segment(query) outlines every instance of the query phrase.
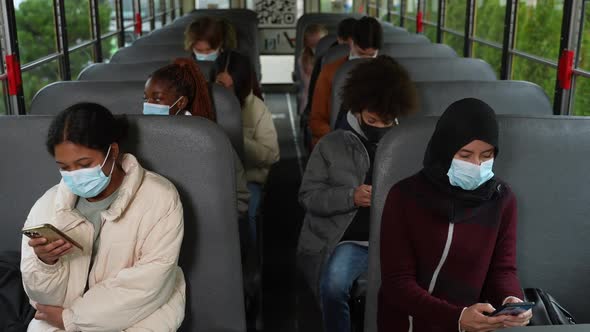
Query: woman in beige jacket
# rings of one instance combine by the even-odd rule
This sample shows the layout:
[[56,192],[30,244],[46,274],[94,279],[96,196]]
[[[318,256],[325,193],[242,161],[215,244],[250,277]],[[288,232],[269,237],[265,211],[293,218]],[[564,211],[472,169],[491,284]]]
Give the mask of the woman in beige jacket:
[[253,94],[253,88],[255,81],[255,75],[249,58],[235,51],[226,51],[220,55],[216,61],[215,70],[216,74],[215,78],[217,83],[231,90],[238,97],[242,110],[243,131],[244,139],[245,161],[244,165],[250,193],[249,216],[251,237],[255,239],[255,219],[261,196],[263,187],[266,182],[271,166],[279,160],[279,148],[277,134],[270,112],[262,100]]
[[94,104],[79,104],[69,108],[56,117],[49,130],[47,146],[60,168],[62,181],[43,195],[33,207],[24,227],[50,223],[81,245],[82,250],[62,240],[49,243],[43,238],[23,238],[21,268],[25,290],[37,311],[35,318],[29,325],[29,331],[176,331],[183,321],[185,309],[185,283],[183,273],[177,263],[183,236],[183,210],[178,193],[173,184],[158,174],[143,169],[133,155],[120,153],[118,144],[126,129],[123,121],[115,119],[111,113],[102,106]]

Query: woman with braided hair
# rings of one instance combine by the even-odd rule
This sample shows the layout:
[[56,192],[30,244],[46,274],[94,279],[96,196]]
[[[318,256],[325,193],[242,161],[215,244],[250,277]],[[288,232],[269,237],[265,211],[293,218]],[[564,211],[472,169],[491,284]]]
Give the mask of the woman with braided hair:
[[197,116],[202,116],[212,121],[216,120],[209,94],[207,81],[201,72],[199,67],[193,60],[186,58],[178,58],[173,63],[155,71],[150,77],[146,83],[145,90],[145,95],[144,114],[173,115],[181,114]]
[[[201,116],[216,123],[216,117],[209,91],[207,82],[195,61],[187,58],[178,58],[173,63],[155,71],[148,79],[145,85],[143,115],[178,115]],[[247,188],[245,173],[242,163],[234,152],[237,184],[238,210],[241,218],[247,216],[250,193]]]

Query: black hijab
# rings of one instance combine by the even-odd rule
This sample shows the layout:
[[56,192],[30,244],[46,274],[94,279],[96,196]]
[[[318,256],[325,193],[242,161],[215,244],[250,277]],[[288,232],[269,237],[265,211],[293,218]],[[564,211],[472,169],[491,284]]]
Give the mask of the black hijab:
[[492,108],[481,100],[470,98],[466,98],[451,104],[440,118],[428,145],[424,159],[422,173],[437,190],[438,194],[431,197],[426,197],[428,206],[437,210],[452,220],[477,213],[478,207],[495,198],[501,189],[499,180],[494,177],[473,191],[468,191],[451,185],[447,174],[455,154],[464,146],[475,140],[481,140],[495,147],[495,157],[498,153],[499,130],[495,114]]

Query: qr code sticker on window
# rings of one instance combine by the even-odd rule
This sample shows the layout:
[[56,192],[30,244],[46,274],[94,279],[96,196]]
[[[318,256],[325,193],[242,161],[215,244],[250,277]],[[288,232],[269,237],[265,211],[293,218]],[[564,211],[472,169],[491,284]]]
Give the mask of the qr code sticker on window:
[[258,13],[259,24],[274,25],[293,25],[296,21],[296,0],[256,0],[256,10]]

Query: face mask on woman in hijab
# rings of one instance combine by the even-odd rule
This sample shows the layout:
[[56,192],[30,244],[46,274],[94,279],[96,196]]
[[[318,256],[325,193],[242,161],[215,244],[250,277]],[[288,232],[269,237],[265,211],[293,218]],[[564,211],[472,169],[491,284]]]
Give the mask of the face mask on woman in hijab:
[[449,106],[438,122],[427,149],[424,160],[424,173],[435,185],[447,192],[453,192],[456,196],[470,199],[483,200],[489,199],[495,190],[495,180],[493,170],[494,158],[498,153],[498,140],[499,132],[495,114],[491,107],[482,101],[471,98],[467,98],[458,101]]

